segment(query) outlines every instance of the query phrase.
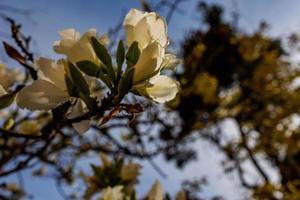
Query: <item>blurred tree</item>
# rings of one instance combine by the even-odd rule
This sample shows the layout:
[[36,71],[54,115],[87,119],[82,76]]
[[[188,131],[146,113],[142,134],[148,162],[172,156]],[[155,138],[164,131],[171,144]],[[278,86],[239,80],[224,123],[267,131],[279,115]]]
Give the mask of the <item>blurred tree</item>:
[[[203,29],[192,31],[185,39],[182,50],[184,62],[181,73],[177,74],[182,86],[182,91],[175,102],[170,103],[171,107],[177,110],[182,122],[179,133],[175,136],[177,141],[195,134],[212,142],[226,155],[227,159],[224,163],[225,172],[236,171],[243,186],[251,190],[254,199],[299,199],[300,164],[299,131],[298,125],[300,104],[299,86],[297,82],[300,71],[289,62],[289,51],[283,49],[281,41],[265,35],[266,23],[262,23],[258,30],[251,34],[247,34],[240,31],[232,24],[224,20],[222,8],[216,5],[209,5],[200,1],[198,9],[202,16],[205,25]],[[258,181],[247,176],[250,167],[245,165],[249,161],[260,177]],[[280,183],[272,183],[270,169],[277,171],[280,178]],[[224,121],[229,119],[234,122],[231,130],[223,129]],[[233,132],[238,129],[239,136],[226,141],[229,132]],[[297,38],[293,34],[289,39]],[[295,39],[291,43],[295,45]]]

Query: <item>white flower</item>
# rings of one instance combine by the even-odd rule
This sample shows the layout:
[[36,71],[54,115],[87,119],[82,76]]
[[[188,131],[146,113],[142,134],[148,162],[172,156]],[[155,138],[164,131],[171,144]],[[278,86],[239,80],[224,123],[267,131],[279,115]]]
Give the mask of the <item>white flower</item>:
[[[93,37],[97,38],[97,34],[96,29],[91,29],[86,32],[82,37],[80,37],[80,33],[78,32],[74,29],[67,29],[59,32],[59,33],[62,38],[61,40],[57,41],[54,42],[53,47],[55,52],[57,53],[66,55],[69,61],[75,63],[79,61],[87,60],[91,61],[95,63],[99,63],[99,61],[94,51],[90,42],[89,38]],[[102,35],[104,36],[99,37],[99,42],[103,44],[109,43],[108,42],[108,38],[106,35]]]
[[141,52],[141,54],[134,68],[133,83],[133,92],[134,92],[147,97],[159,103],[164,103],[174,99],[179,90],[179,83],[175,80],[165,75],[161,75],[161,70],[168,69],[174,70],[179,61],[174,54],[165,54],[165,49],[168,45],[167,28],[165,20],[154,12],[149,13],[140,11],[136,9],[131,9],[124,20],[124,25],[128,46],[130,46],[133,42],[137,41]]
[[114,186],[116,187],[111,188],[113,187],[108,187],[103,190],[102,200],[123,200],[124,195],[123,194],[122,192],[123,186]]
[[164,103],[174,99],[179,90],[179,83],[175,80],[165,75],[160,74],[163,69],[168,66],[164,59],[165,55],[165,51],[158,42],[153,42],[146,47],[142,52],[137,63],[134,67],[135,70],[133,76],[133,91],[139,94],[150,98],[155,101],[159,103]]
[[165,20],[154,12],[143,12],[136,9],[131,9],[127,15],[126,16],[124,22],[125,32],[127,40],[128,46],[129,46],[135,41],[139,42],[138,43],[140,48],[143,49],[147,47],[148,45],[154,41],[157,41],[162,47],[166,47],[168,43],[167,30],[167,28]]
[[164,196],[164,191],[159,181],[156,181],[151,188],[148,194],[147,195],[147,200],[163,200]]
[[[26,108],[30,110],[48,110],[52,109],[68,100],[72,100],[68,93],[65,81],[65,72],[63,63],[54,61],[50,59],[43,58],[39,58],[36,62],[38,69],[38,75],[39,79],[35,81],[30,85],[22,89],[17,95],[16,99],[18,106],[22,108]],[[82,115],[85,105],[80,99],[75,99],[75,104],[72,109],[68,114],[69,119],[70,118]],[[89,128],[89,124],[86,120],[78,123],[73,124],[74,128],[81,133],[85,132]]]

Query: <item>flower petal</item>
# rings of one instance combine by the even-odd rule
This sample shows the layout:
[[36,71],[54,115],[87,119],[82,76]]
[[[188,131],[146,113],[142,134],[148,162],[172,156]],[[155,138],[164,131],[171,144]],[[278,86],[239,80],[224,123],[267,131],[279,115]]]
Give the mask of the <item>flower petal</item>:
[[77,40],[79,40],[80,36],[80,33],[78,32],[74,29],[70,28],[71,29],[67,29],[60,31],[59,30],[59,35],[64,39]]
[[142,95],[150,98],[156,102],[160,103],[164,103],[170,101],[175,98],[179,90],[179,83],[175,80],[169,77],[164,75],[160,75],[155,77],[150,80],[151,86],[140,86],[142,85],[133,88],[133,90]]
[[119,185],[117,186],[111,187],[107,187],[101,192],[103,192],[103,196],[102,196],[101,200],[123,200],[124,198],[124,196],[122,192],[123,188],[123,186]]
[[[79,61],[86,60],[87,60],[98,63],[98,60],[94,52],[89,40],[90,37],[95,36],[96,38],[96,29],[91,29],[85,33],[80,39],[79,34],[78,32],[78,34],[67,30],[60,32],[62,39],[58,41],[54,42],[53,47],[55,52],[57,53],[66,55],[69,60],[74,63]],[[73,38],[71,33],[69,33],[70,32],[74,33],[73,34]]]
[[59,88],[63,90],[66,90],[65,78],[64,75],[65,73],[63,64],[61,64],[55,63],[55,61],[50,59],[44,58],[40,57],[42,58],[37,59],[36,62],[36,66],[37,66],[39,70],[38,72],[39,78],[50,82]]
[[0,83],[0,97],[6,94],[7,94],[7,92]]
[[130,25],[126,25],[125,28],[125,30],[127,41],[128,46],[130,46],[133,42],[137,41],[140,48],[141,49],[143,49],[149,45],[149,42],[150,44],[152,40],[150,32],[150,28],[147,23],[147,18],[145,17],[137,23],[138,24],[134,26]]
[[162,65],[162,69],[175,70],[177,65],[181,63],[181,60],[177,58],[176,57],[174,54],[165,54],[164,59]]
[[33,82],[33,84],[26,87],[21,90],[18,94],[16,99],[17,101],[18,106],[22,108],[26,108],[30,110],[49,110],[66,101],[70,98],[69,97],[66,91],[62,90],[50,82],[43,80],[38,80]]
[[163,47],[166,47],[168,43],[167,30],[167,28],[165,20],[154,12],[143,12],[132,8],[126,16],[124,23],[125,32],[127,40],[128,46],[129,46],[135,41],[139,42],[138,43],[140,48],[143,49],[148,46],[151,42],[156,41],[160,43]]
[[164,19],[155,13],[153,12],[147,16],[147,22],[150,28],[150,32],[151,36],[154,40],[159,42],[163,47],[166,47],[168,44],[167,27],[166,23]]
[[141,11],[136,9],[131,9],[126,16],[124,20],[124,26],[129,25],[135,26],[143,17],[147,15],[147,13]]
[[164,198],[164,191],[159,181],[155,181],[155,182],[151,188],[147,196],[147,199],[150,200],[163,200]]
[[15,77],[11,70],[7,69],[7,68],[4,64],[0,64],[0,85],[2,85],[3,89],[7,90],[13,83],[15,79]]
[[164,50],[160,45],[159,43],[155,42],[153,42],[147,47],[143,50],[136,65],[134,67],[135,69],[133,77],[133,85],[137,84],[146,80],[150,78],[156,74],[154,73],[158,73],[161,66],[163,60]]

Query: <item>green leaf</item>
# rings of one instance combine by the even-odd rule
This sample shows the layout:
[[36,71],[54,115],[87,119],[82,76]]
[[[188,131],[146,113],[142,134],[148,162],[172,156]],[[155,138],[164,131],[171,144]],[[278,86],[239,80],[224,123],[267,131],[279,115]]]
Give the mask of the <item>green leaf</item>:
[[125,94],[126,95],[129,92],[132,87],[132,79],[134,71],[134,68],[128,68],[123,75],[119,83],[118,90],[120,97],[119,101],[120,100],[121,100]]
[[121,74],[122,68],[123,62],[124,64],[125,54],[125,50],[124,45],[122,41],[123,40],[120,40],[118,45],[116,58],[117,64],[117,73],[120,77]]
[[92,46],[97,56],[103,64],[107,69],[108,73],[113,81],[114,79],[115,81],[116,77],[115,72],[113,66],[112,67],[112,62],[111,57],[106,48],[94,37],[92,37],[91,40]]
[[79,61],[81,62],[77,62],[77,64],[78,68],[86,74],[90,76],[96,77],[100,79],[108,88],[112,89],[113,87],[111,79],[104,73],[105,71],[106,70],[102,67],[101,67],[90,61]]
[[103,73],[99,73],[98,76],[99,80],[100,78],[101,80],[109,89],[113,90],[113,86],[109,77]]
[[93,110],[97,105],[97,101],[93,98],[88,95],[82,94],[84,93],[79,92],[79,96],[81,100],[82,99],[85,103],[87,106],[89,110]]
[[129,67],[133,67],[137,62],[139,58],[140,54],[141,53],[139,48],[138,45],[138,41],[137,43],[136,41],[132,43],[128,51],[127,52],[126,56],[127,64]]
[[65,75],[65,80],[67,88],[67,89],[69,96],[74,97],[79,97],[79,91],[67,75]]
[[1,109],[5,108],[9,106],[13,103],[15,96],[15,94],[6,94],[0,97],[0,109]]
[[77,66],[81,71],[90,76],[97,77],[98,77],[98,74],[101,73],[101,67],[94,63],[90,61],[86,60],[85,61],[81,61],[76,63]]
[[75,85],[78,90],[85,95],[88,96],[90,95],[90,92],[89,87],[85,79],[82,74],[73,64],[69,62],[67,66],[68,67],[67,72],[68,75],[73,84],[74,85]]

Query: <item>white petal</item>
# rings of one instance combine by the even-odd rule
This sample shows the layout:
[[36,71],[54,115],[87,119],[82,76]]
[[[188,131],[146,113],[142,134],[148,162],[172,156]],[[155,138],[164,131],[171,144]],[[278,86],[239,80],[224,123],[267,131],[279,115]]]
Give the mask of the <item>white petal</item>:
[[175,98],[179,90],[179,83],[175,80],[167,76],[161,75],[150,80],[151,86],[134,87],[133,90],[142,95],[150,98],[156,102],[160,103],[164,103],[170,101]]
[[108,45],[110,41],[110,40],[107,34],[103,34],[103,35],[99,37],[99,39],[100,43],[104,45]]
[[62,90],[53,84],[47,81],[43,80],[38,80],[33,82],[33,84],[26,87],[21,90],[18,94],[16,99],[17,101],[18,106],[22,108],[26,108],[30,110],[49,110],[66,101],[69,99],[67,92]]
[[143,17],[147,15],[147,13],[141,11],[136,9],[131,9],[126,16],[124,20],[124,26],[129,25],[135,26]]
[[55,63],[55,61],[50,59],[44,58],[40,58],[36,60],[36,64],[38,68],[38,74],[40,79],[46,80],[50,82],[59,88],[63,90],[66,90],[66,87],[64,73],[65,75],[64,67],[62,63]]
[[0,97],[6,94],[7,94],[7,92],[0,83]]
[[124,25],[127,41],[128,46],[129,46],[135,41],[139,42],[139,46],[142,50],[143,49],[151,43],[151,42],[156,41],[160,43],[163,47],[166,47],[168,43],[167,30],[167,26],[165,20],[154,12],[146,13],[148,12],[142,12],[138,10],[134,9],[132,9],[127,15],[124,21]]
[[181,60],[177,58],[176,57],[174,54],[165,54],[164,59],[162,65],[162,69],[164,69],[175,70],[177,65],[181,63]]
[[[82,115],[84,112],[86,106],[85,105],[82,101],[78,99],[75,104],[71,109],[71,112],[66,116],[69,118],[74,118]],[[82,134],[86,132],[89,128],[90,127],[90,123],[89,120],[83,120],[83,121],[76,123],[74,123],[72,124],[74,128],[78,133]]]
[[151,188],[147,196],[148,197],[147,200],[163,200],[164,196],[164,191],[159,181],[156,181],[152,187]]
[[94,62],[98,62],[98,60],[89,41],[90,36],[95,36],[96,38],[96,29],[90,29],[89,31],[84,34],[81,38],[78,38],[78,33],[76,36],[72,37],[67,34],[65,34],[61,40],[54,42],[53,47],[55,52],[57,53],[66,55],[69,60],[74,63],[80,61],[84,60],[88,60]]
[[104,200],[123,200],[124,198],[124,196],[122,192],[123,188],[123,186],[115,186],[113,187],[108,187],[104,189],[103,190],[103,195],[101,199]]
[[11,70],[8,70],[5,65],[1,64],[0,65],[0,85],[2,85],[2,86],[5,90],[9,88],[8,87],[12,85],[15,79],[14,75]]
[[135,26],[130,25],[126,25],[125,27],[125,31],[127,40],[128,47],[129,46],[134,42],[137,41],[140,48],[140,49],[144,49],[146,47],[150,44],[152,40],[150,32],[150,28],[147,23],[147,18],[145,17],[139,21]]
[[164,47],[166,47],[168,43],[167,31],[167,27],[166,23],[164,19],[155,13],[153,12],[147,16],[147,23],[149,24],[151,37],[153,40],[157,41]]
[[155,75],[156,72],[157,74],[161,66],[163,60],[164,50],[160,45],[159,43],[155,42],[154,42],[151,44],[143,50],[136,65],[134,67],[135,69],[133,77],[133,83],[134,85],[146,80],[150,78]]
[[77,40],[79,40],[80,37],[80,33],[78,32],[74,29],[64,29],[66,30],[59,31],[59,35],[64,39]]

